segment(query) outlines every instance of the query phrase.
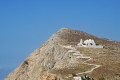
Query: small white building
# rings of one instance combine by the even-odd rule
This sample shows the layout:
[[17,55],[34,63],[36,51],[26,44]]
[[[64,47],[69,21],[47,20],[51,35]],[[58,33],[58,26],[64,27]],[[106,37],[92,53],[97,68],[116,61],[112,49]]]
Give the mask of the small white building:
[[91,39],[88,39],[83,42],[82,38],[80,41],[80,43],[76,44],[80,47],[85,47],[98,48],[103,48],[103,46],[101,45],[96,45],[95,41]]
[[82,80],[81,77],[74,77],[75,80]]

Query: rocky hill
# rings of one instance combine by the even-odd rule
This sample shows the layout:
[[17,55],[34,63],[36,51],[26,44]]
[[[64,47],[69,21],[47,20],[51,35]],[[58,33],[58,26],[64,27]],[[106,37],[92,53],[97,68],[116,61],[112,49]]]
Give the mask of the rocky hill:
[[[95,80],[99,80],[99,78],[103,77],[107,80],[114,80],[115,78],[120,76],[119,73],[120,75],[120,42],[116,41],[109,40],[104,38],[100,38],[87,33],[82,31],[75,30],[64,28],[63,28],[51,36],[41,47],[37,49],[27,57],[23,63],[16,69],[7,76],[4,80],[81,80],[77,78],[84,75],[87,75],[95,79]],[[86,40],[87,39],[92,39],[98,44],[102,45],[104,47],[101,49],[95,48],[91,48],[77,47],[78,42],[79,44],[80,39]]]

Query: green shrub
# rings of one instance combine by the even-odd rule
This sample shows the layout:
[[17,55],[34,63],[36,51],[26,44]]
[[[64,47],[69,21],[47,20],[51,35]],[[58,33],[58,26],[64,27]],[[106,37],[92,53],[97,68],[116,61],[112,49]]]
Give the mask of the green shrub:
[[101,77],[97,80],[105,80],[105,78],[103,77]]
[[73,78],[74,76],[78,76],[74,73],[72,73]]

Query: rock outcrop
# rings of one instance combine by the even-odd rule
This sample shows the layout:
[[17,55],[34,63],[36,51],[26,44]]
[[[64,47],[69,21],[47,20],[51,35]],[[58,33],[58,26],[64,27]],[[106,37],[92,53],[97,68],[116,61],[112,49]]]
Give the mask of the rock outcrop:
[[[93,39],[97,43],[104,46],[104,48],[103,49],[81,48],[77,47],[76,49],[85,55],[93,58],[94,59],[88,62],[93,63],[94,63],[102,65],[103,66],[98,69],[94,70],[92,73],[88,73],[88,75],[93,77],[93,78],[97,79],[97,77],[103,76],[107,79],[112,78],[114,78],[115,74],[120,73],[120,67],[119,69],[120,63],[120,42],[116,41],[112,41],[107,39],[101,38],[94,36],[82,31],[75,30],[64,28],[61,29],[61,30],[54,34],[39,48],[35,50],[32,54],[30,54],[20,66],[8,75],[5,79],[6,80],[71,80],[73,79],[73,75],[71,74],[75,74],[83,72],[89,70],[95,66],[91,65],[83,64],[81,63],[85,60],[83,58],[81,59],[77,59],[76,56],[73,55],[72,52],[68,52],[68,49],[63,46],[71,45],[74,47],[79,43],[80,39],[86,40],[87,39]],[[109,67],[109,68],[106,67],[110,66]],[[68,76],[71,75],[70,77]],[[104,76],[103,74],[104,72]],[[80,76],[79,74],[78,76]]]

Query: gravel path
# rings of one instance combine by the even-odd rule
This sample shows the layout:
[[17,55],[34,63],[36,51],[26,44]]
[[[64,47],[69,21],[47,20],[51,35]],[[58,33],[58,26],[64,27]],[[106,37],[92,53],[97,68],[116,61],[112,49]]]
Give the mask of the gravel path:
[[84,64],[95,66],[95,67],[89,70],[84,72],[78,73],[76,75],[83,74],[87,73],[85,74],[92,72],[94,72],[92,71],[100,67],[102,65],[92,64],[91,64],[87,62],[93,59],[93,58],[85,56],[75,49],[75,47],[67,46],[63,46],[66,48],[71,50],[68,50],[68,53],[73,52],[73,55],[78,56],[75,58],[82,58],[86,59],[84,58],[88,59],[81,63]]

